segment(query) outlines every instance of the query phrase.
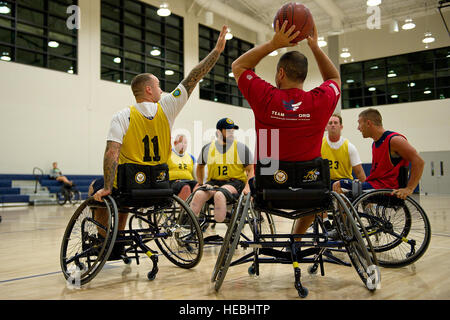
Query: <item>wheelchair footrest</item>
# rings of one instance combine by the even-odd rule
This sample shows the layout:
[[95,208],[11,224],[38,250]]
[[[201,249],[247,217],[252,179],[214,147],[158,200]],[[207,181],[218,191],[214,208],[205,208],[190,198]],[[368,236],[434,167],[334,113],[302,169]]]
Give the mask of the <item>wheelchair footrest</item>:
[[[271,248],[261,248],[259,252],[260,254],[274,257],[287,260],[292,262],[291,253],[292,252],[286,251],[276,250]],[[301,262],[301,259],[305,258],[305,257],[317,254],[320,252],[320,248],[309,248],[301,251],[297,251],[297,258],[298,262]]]

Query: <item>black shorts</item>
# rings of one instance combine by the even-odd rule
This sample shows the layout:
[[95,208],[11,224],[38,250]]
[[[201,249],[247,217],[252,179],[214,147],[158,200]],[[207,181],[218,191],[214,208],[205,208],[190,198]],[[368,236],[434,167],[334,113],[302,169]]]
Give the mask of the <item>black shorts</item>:
[[174,193],[174,194],[178,195],[183,187],[187,185],[189,185],[191,192],[192,192],[197,183],[197,181],[195,180],[173,180],[169,181],[171,187]]
[[245,186],[245,184],[243,181],[236,179],[232,179],[230,180],[211,180],[206,182],[206,184],[214,186],[218,186],[221,187],[225,185],[230,185],[234,187],[237,191],[238,194],[241,194]]

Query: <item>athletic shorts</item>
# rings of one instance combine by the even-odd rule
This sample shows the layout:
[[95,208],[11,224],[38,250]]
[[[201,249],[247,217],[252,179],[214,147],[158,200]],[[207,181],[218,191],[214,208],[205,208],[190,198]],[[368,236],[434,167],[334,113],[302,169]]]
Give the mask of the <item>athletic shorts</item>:
[[178,195],[183,187],[187,185],[189,185],[191,192],[192,192],[197,183],[197,181],[195,180],[173,180],[169,181],[171,187],[174,193],[174,194]]
[[234,187],[237,191],[238,194],[241,194],[245,186],[245,184],[243,181],[236,179],[232,179],[230,180],[211,180],[206,182],[206,184],[214,186],[218,186],[221,187],[225,185],[230,185]]
[[[339,180],[340,182],[341,189],[346,189],[351,191],[352,189],[352,181],[354,180],[346,179],[342,179],[344,180]],[[362,183],[362,190],[366,190],[375,189],[369,182],[366,182]]]

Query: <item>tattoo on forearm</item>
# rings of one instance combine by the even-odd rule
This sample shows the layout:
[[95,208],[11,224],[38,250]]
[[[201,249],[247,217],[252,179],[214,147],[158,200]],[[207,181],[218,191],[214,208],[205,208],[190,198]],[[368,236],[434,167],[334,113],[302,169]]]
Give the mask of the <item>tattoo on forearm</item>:
[[103,166],[104,172],[104,189],[112,190],[115,177],[118,164],[118,159],[121,145],[117,143],[107,141],[107,144],[104,157],[104,162]]
[[189,97],[197,84],[214,66],[219,58],[220,53],[215,50],[213,50],[210,54],[201,61],[189,74],[181,83],[187,90]]

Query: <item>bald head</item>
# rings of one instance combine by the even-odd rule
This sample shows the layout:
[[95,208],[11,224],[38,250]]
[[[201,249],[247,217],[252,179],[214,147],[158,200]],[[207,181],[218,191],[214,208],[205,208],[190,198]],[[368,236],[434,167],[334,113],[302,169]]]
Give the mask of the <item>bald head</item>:
[[152,74],[146,73],[142,74],[140,74],[134,77],[131,83],[131,88],[133,93],[136,98],[141,97],[145,94],[145,87],[147,86],[151,86],[153,80],[152,78]]

